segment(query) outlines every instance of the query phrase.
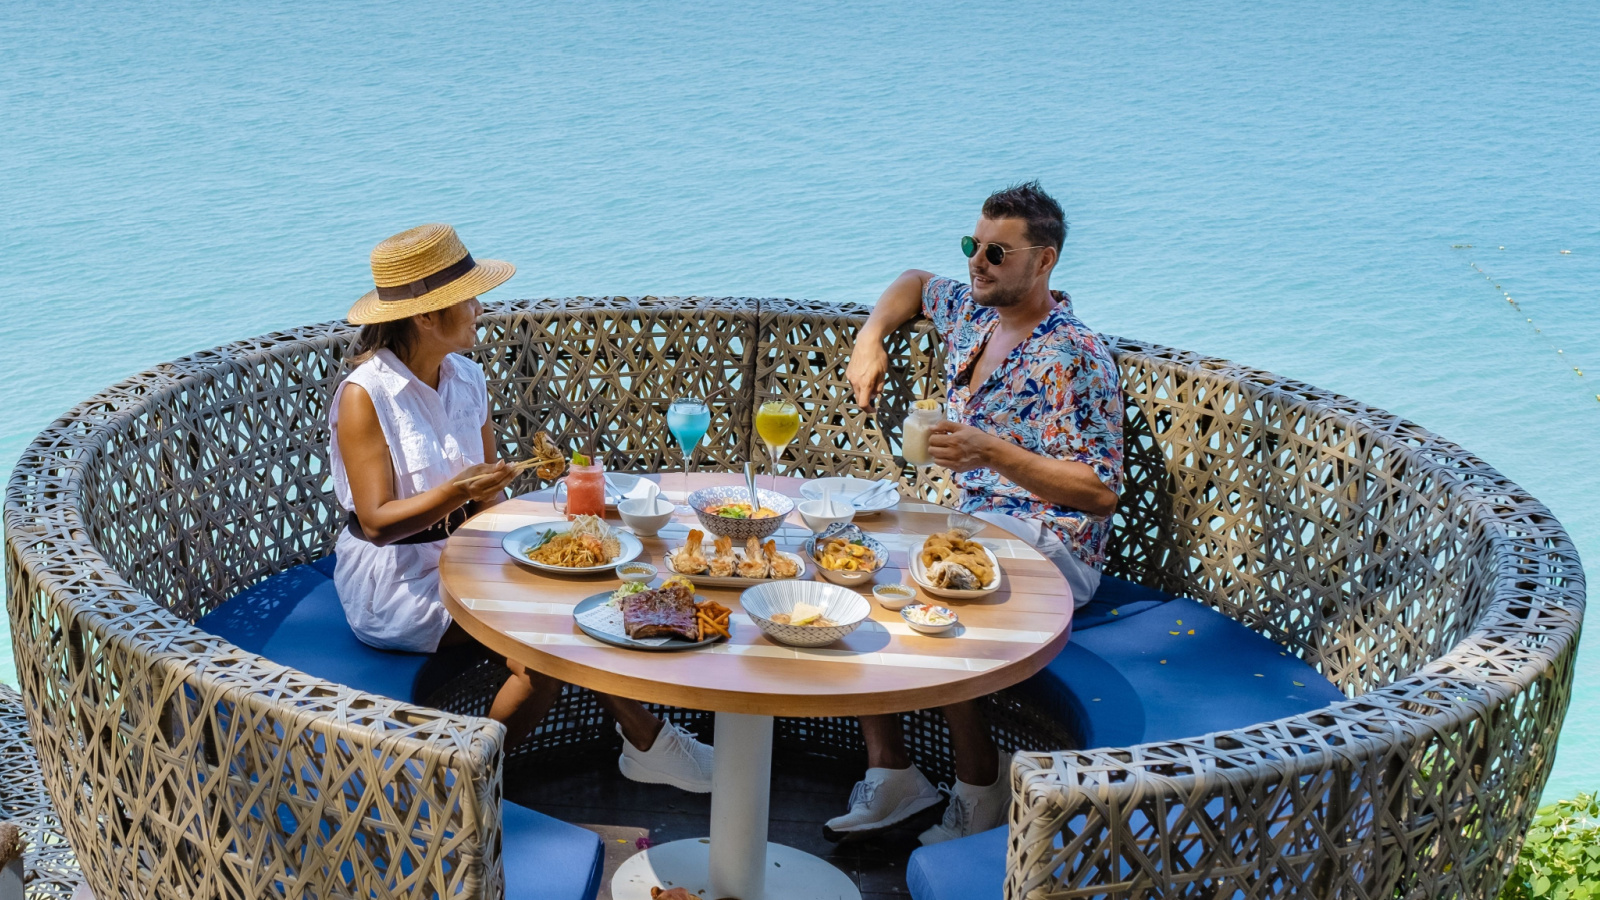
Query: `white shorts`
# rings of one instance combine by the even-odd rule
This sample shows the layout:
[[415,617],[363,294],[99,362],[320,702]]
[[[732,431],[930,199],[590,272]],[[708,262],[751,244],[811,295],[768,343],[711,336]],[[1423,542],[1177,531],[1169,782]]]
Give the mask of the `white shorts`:
[[1071,590],[1074,609],[1081,608],[1089,602],[1098,588],[1102,573],[1076,557],[1062,541],[1035,519],[1020,518],[993,512],[979,512],[972,514],[1009,532],[1032,546],[1055,565],[1067,581]]

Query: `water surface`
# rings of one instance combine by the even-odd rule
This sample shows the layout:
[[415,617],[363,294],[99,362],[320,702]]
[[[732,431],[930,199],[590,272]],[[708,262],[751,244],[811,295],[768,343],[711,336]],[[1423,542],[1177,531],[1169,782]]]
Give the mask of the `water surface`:
[[[522,270],[501,295],[734,294],[868,302],[905,267],[962,273],[958,244],[988,190],[1036,176],[1064,202],[1073,225],[1054,286],[1071,292],[1090,325],[1276,370],[1398,412],[1469,447],[1550,504],[1588,558],[1600,558],[1595,447],[1600,446],[1600,63],[1600,12],[1591,4],[1518,9],[1482,1],[1405,9],[1265,0],[1223,8],[1160,3],[808,4],[777,10],[743,5],[591,2],[550,10],[519,4],[189,2],[1,4],[0,155],[0,462],[7,466],[52,417],[115,380],[165,359],[243,336],[341,316],[369,280],[365,255],[382,236],[423,221],[454,222],[475,254],[512,259]],[[1589,639],[1549,795],[1600,788],[1600,652]]]

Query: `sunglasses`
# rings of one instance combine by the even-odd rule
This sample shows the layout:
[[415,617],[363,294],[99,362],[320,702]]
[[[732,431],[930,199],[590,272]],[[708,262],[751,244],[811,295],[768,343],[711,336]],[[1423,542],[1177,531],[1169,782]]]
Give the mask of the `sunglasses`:
[[992,265],[999,266],[1003,263],[1007,253],[1036,249],[1043,249],[1044,245],[1020,248],[1005,248],[995,243],[980,244],[971,236],[964,236],[961,240],[961,246],[963,254],[969,259],[975,256],[981,246],[983,249],[986,260]]

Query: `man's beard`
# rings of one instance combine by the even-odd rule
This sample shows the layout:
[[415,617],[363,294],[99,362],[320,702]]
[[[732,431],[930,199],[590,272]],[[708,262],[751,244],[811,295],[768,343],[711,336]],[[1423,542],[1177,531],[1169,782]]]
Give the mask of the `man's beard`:
[[978,291],[973,290],[973,299],[980,306],[988,308],[1001,308],[1015,305],[1022,300],[1026,290],[1020,288],[995,285],[988,288],[980,295]]

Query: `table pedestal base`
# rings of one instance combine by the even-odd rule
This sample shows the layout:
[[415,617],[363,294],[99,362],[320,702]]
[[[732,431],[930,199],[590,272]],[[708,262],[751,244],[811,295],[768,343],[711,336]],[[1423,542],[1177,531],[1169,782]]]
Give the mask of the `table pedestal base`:
[[[650,887],[687,887],[692,895],[710,900],[722,900],[711,893],[709,873],[710,844],[707,838],[676,841],[652,847],[624,861],[611,882],[612,900],[650,900]],[[845,873],[817,856],[778,843],[767,843],[766,848],[765,897],[786,900],[860,900],[861,893]]]

